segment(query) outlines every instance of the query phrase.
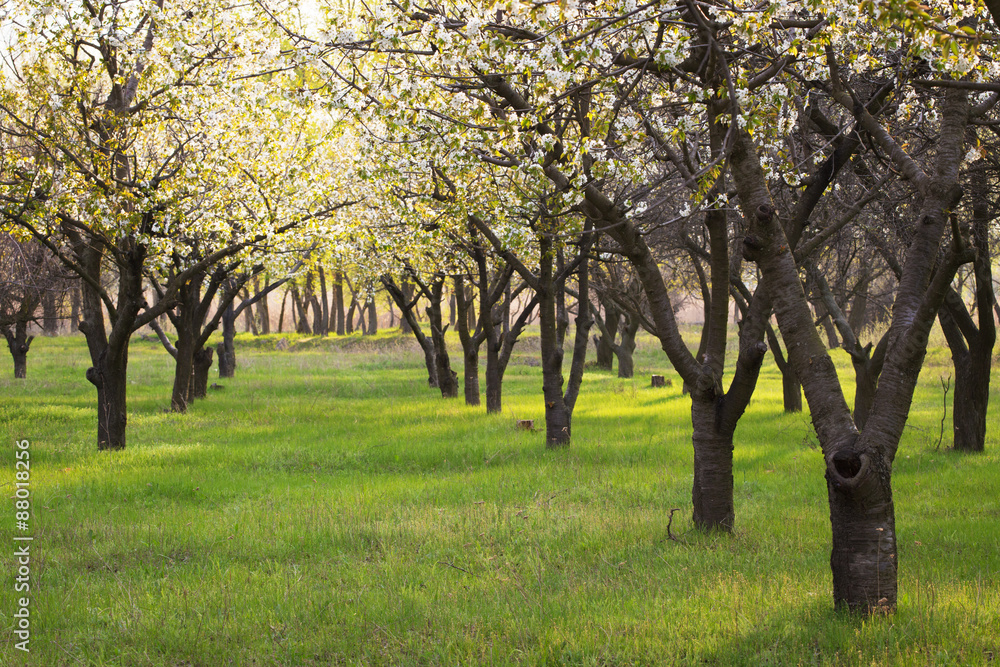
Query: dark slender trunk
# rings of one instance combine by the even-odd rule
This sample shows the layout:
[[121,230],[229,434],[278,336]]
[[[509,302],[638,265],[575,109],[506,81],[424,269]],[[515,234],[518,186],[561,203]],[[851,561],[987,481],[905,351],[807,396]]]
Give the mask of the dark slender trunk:
[[[455,276],[454,284],[457,312],[456,327],[463,350],[464,369],[463,373],[465,402],[470,406],[478,406],[480,402],[479,373],[479,347],[483,338],[475,335],[471,330],[470,320],[474,320],[472,301],[472,295],[467,293],[463,276]],[[481,289],[488,289],[488,284]]]
[[[256,303],[257,310],[260,321],[260,333],[266,335],[270,333],[270,316],[268,304],[269,296],[265,296]],[[261,289],[256,278],[254,284],[255,293],[260,293]],[[265,281],[264,289],[268,288],[270,280]]]
[[354,319],[357,306],[357,301],[356,296],[352,295],[350,306],[345,317],[345,331],[348,335],[354,333]]
[[390,276],[383,276],[380,280],[385,287],[389,295],[401,310],[403,321],[409,323],[410,332],[413,333],[424,354],[424,359],[428,374],[428,385],[433,388],[438,386],[437,364],[436,360],[435,347],[432,341],[425,336],[416,320],[415,311],[416,300],[406,297],[402,286],[396,284]]
[[366,332],[366,335],[375,335],[378,330],[378,319],[375,300],[373,295],[367,306],[368,324]]
[[42,305],[43,317],[42,323],[43,331],[46,336],[54,336],[58,335],[59,325],[59,305],[62,295],[50,289],[43,290],[41,301]]
[[[409,303],[413,298],[413,289],[412,285],[405,277],[401,282],[400,288],[405,302]],[[413,325],[408,317],[401,317],[401,333],[406,334],[413,333]],[[404,307],[400,306],[402,312],[403,308]]]
[[874,403],[878,380],[878,373],[868,359],[859,360],[853,359],[856,380],[855,387],[854,407],[852,415],[855,424],[859,431],[863,431],[870,415]]
[[975,308],[978,324],[974,319],[967,306],[954,290],[950,290],[938,317],[952,353],[955,372],[955,390],[953,402],[953,446],[955,450],[969,452],[985,451],[986,425],[990,388],[992,353],[996,340],[996,327],[992,310],[996,303],[993,283],[990,248],[989,227],[994,217],[986,179],[986,166],[979,162],[972,174],[973,217],[972,232],[977,252],[973,265],[976,288]]
[[802,411],[802,389],[799,381],[792,368],[788,365],[787,372],[782,371],[783,406],[786,413],[796,413]]
[[781,374],[783,395],[783,405],[785,413],[796,413],[802,411],[802,395],[801,384],[792,366],[788,362],[782,352],[780,344],[772,326],[768,324],[766,328],[766,337],[775,362]]
[[443,324],[442,311],[442,295],[444,279],[442,275],[436,278],[430,289],[430,302],[427,309],[432,340],[434,347],[438,385],[443,398],[456,398],[458,393],[457,373],[452,370],[446,344],[445,336],[448,326]]
[[[247,308],[244,312],[245,331],[250,332],[255,336],[258,336],[260,332],[256,323],[252,308]],[[244,290],[242,295],[245,301],[246,300],[251,298],[248,290]]]
[[191,383],[194,367],[194,332],[180,332],[176,345],[177,353],[175,364],[175,374],[171,397],[171,411],[185,413],[191,393]]
[[235,318],[233,305],[231,303],[227,308],[222,317],[222,325],[223,341],[217,344],[216,352],[218,357],[219,378],[229,378],[234,377],[236,365],[235,344]]
[[486,353],[486,369],[485,373],[486,391],[486,398],[487,414],[493,414],[502,412],[502,382],[503,376],[500,370],[498,345],[496,345],[487,340]]
[[393,329],[396,325],[396,318],[392,300],[390,296],[387,300],[387,308],[389,315],[389,327]]
[[293,309],[293,313],[297,313],[296,326],[296,333],[309,335],[313,332],[310,326],[308,316],[308,298],[303,298],[297,287],[292,289]]
[[71,293],[71,303],[70,326],[69,325],[70,334],[76,328],[79,322],[81,301],[81,290],[80,283],[78,280],[73,282],[73,286]]
[[564,352],[560,344],[559,331],[560,327],[552,253],[552,238],[544,232],[540,235],[539,244],[540,260],[539,267],[540,345],[546,427],[546,447],[551,448],[568,446],[571,438],[571,413],[564,402],[563,387],[564,381],[562,370]]
[[[601,335],[593,337],[596,351],[595,362],[597,367],[604,370],[612,371],[614,360],[614,354],[613,343],[619,327],[620,313],[611,303],[603,303],[604,315],[602,321],[603,325]],[[601,317],[599,313],[594,318]]]
[[324,268],[319,265],[318,271],[321,294],[321,307],[322,335],[327,336],[330,332],[331,325],[330,316],[330,310],[329,297]]
[[314,293],[309,301],[313,311],[313,316],[312,333],[321,336],[325,335],[321,305],[318,297]]
[[191,395],[191,382],[194,369],[194,355],[201,322],[198,314],[201,295],[201,287],[206,274],[200,273],[184,284],[180,286],[178,294],[178,314],[171,318],[177,330],[174,379],[171,397],[171,411],[185,413]]
[[283,328],[285,313],[286,303],[288,299],[289,294],[289,290],[285,289],[283,297],[279,314],[279,318],[277,328],[278,329],[277,333],[283,333]]
[[336,321],[336,331],[337,335],[345,335],[345,321],[344,300],[343,277],[342,272],[338,270],[334,274],[333,283],[334,281],[334,313]]
[[210,370],[213,363],[213,349],[203,347],[195,351],[193,358],[193,370],[190,388],[189,400],[193,400],[197,398],[205,398],[207,395],[207,389]]

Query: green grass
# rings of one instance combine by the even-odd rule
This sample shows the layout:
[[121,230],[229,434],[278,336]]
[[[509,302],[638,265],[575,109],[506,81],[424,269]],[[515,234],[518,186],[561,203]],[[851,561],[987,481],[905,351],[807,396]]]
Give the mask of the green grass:
[[[12,497],[14,439],[31,440],[33,527],[31,661],[34,665],[630,665],[782,665],[987,664],[1000,654],[1000,443],[994,426],[984,455],[966,456],[935,448],[941,415],[940,375],[949,373],[947,351],[932,350],[894,472],[900,564],[900,605],[893,617],[857,618],[833,612],[829,568],[829,522],[822,459],[805,415],[783,415],[778,371],[768,362],[758,393],[737,431],[735,461],[737,528],[733,536],[698,533],[690,521],[691,460],[689,404],[663,355],[647,337],[640,340],[636,380],[621,381],[608,372],[588,371],[575,413],[571,449],[546,452],[543,431],[516,431],[514,418],[543,420],[540,371],[526,363],[538,341],[529,337],[507,373],[504,415],[494,417],[428,390],[421,357],[407,338],[382,333],[375,341],[355,336],[329,340],[281,336],[238,339],[238,375],[182,416],[168,413],[172,361],[155,342],[135,341],[131,354],[128,449],[118,453],[97,453],[93,390],[84,378],[86,351],[81,337],[38,339],[29,357],[28,381],[12,381],[9,356],[0,365],[0,432],[4,440],[1,480]],[[0,594],[0,664],[19,664],[23,656],[13,648],[13,542],[8,540],[0,558],[5,583]],[[648,388],[650,372],[665,372],[675,383],[666,389]],[[292,344],[289,352],[274,351],[280,337]]]

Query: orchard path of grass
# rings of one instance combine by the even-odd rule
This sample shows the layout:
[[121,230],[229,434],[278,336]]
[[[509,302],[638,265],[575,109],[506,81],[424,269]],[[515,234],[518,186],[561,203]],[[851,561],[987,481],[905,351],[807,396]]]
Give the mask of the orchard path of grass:
[[[546,452],[543,431],[515,431],[514,418],[543,420],[540,369],[527,364],[538,344],[529,337],[507,374],[504,415],[491,416],[428,389],[421,359],[408,339],[384,333],[375,341],[290,339],[293,351],[273,351],[275,338],[239,338],[239,375],[183,415],[168,414],[172,362],[156,343],[136,340],[131,354],[128,450],[116,454],[95,451],[95,393],[83,376],[88,363],[82,337],[37,339],[29,356],[28,381],[13,381],[9,355],[0,364],[0,424],[4,494],[13,498],[14,439],[30,439],[33,518],[30,665],[75,665],[747,665],[1000,664],[1000,372],[994,372],[990,438],[985,455],[961,456],[935,447],[941,416],[941,375],[949,372],[947,350],[935,348],[929,356],[895,472],[901,594],[898,614],[863,620],[832,611],[828,558],[829,528],[822,460],[805,416],[782,414],[780,381],[770,360],[750,410],[737,431],[735,466],[737,529],[733,536],[699,534],[690,522],[691,449],[688,400],[681,395],[679,382],[650,338],[641,338],[635,381],[589,370],[574,417],[571,449]],[[13,499],[3,521],[0,666],[25,662],[14,645]],[[668,389],[648,388],[651,371],[674,378]]]

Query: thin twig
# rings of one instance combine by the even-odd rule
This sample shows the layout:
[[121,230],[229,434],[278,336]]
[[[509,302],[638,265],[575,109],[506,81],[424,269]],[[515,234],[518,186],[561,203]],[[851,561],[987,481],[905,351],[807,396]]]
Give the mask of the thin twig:
[[671,533],[671,529],[674,513],[680,510],[680,508],[671,508],[668,520],[667,531],[667,535],[668,539],[676,542],[683,543],[683,541],[679,539]]
[[940,424],[940,430],[938,442],[935,447],[935,451],[938,451],[942,443],[947,413],[947,398],[951,382],[951,375],[949,375],[946,381],[943,376],[940,379],[941,385],[943,389],[943,412]]

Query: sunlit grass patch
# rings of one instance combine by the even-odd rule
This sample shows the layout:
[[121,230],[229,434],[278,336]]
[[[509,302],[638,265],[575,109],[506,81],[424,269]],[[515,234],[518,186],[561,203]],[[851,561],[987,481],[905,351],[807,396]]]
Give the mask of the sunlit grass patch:
[[[422,357],[409,338],[382,331],[377,338],[238,337],[238,374],[182,415],[168,413],[172,365],[156,341],[137,341],[132,350],[128,449],[111,454],[95,451],[94,389],[85,381],[86,351],[81,338],[38,339],[32,350],[27,383],[0,377],[0,434],[32,440],[33,523],[33,661],[44,665],[613,664],[769,665],[985,664],[1000,651],[1000,480],[995,432],[982,456],[947,452],[950,425],[938,449],[945,355],[933,355],[921,381],[894,474],[900,564],[900,607],[893,617],[860,619],[833,612],[829,578],[829,520],[822,458],[806,414],[786,415],[781,410],[780,376],[768,361],[756,396],[736,432],[734,459],[736,529],[732,535],[702,534],[691,526],[690,404],[654,340],[640,338],[635,379],[621,380],[607,371],[588,371],[574,417],[572,447],[563,451],[545,450],[540,370],[524,362],[538,352],[530,335],[507,372],[504,414],[490,415],[428,389]],[[5,665],[14,658],[10,630],[0,631],[0,654]],[[835,354],[845,388],[851,383],[847,355]],[[533,433],[515,429],[514,418],[537,419]],[[665,374],[674,384],[653,389],[649,374]],[[14,608],[9,586],[0,597],[0,614]],[[9,573],[14,563],[5,551],[0,564]]]

